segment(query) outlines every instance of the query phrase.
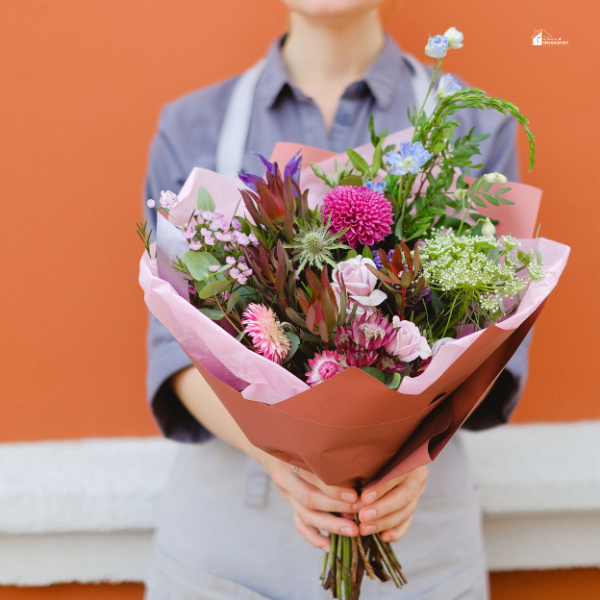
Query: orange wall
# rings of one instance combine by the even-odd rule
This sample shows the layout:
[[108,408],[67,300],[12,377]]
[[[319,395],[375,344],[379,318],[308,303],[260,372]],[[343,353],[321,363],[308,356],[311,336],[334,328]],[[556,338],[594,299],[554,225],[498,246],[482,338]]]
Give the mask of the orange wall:
[[[285,23],[285,13],[277,0],[204,0],[55,0],[51,2],[26,2],[4,1],[0,26],[0,173],[4,198],[0,244],[2,344],[0,441],[157,434],[144,401],[144,333],[147,319],[136,278],[141,247],[133,229],[138,216],[147,152],[161,105],[183,93],[239,72],[259,58]],[[573,246],[571,263],[536,328],[530,384],[516,418],[520,421],[600,418],[596,378],[598,319],[593,318],[600,289],[592,244],[598,234],[595,166],[598,86],[594,27],[600,20],[600,5],[592,0],[561,2],[507,0],[482,3],[478,0],[422,0],[418,3],[400,2],[388,28],[407,50],[421,57],[426,37],[454,24],[466,34],[465,49],[449,54],[445,67],[490,92],[513,100],[529,118],[538,140],[538,167],[523,180],[545,189],[540,219],[544,235]],[[571,42],[566,47],[532,47],[531,35],[538,26]],[[567,331],[565,317],[583,316]]]

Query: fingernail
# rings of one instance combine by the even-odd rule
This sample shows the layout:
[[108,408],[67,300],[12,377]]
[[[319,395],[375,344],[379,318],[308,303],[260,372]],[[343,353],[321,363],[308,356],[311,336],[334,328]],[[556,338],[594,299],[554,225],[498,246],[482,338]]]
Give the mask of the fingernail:
[[363,513],[363,520],[367,521],[371,521],[372,520],[376,517],[377,513],[378,512],[374,509],[369,509]]
[[366,504],[370,504],[376,500],[377,496],[377,492],[375,491],[371,491],[364,494],[363,499],[364,503]]
[[354,502],[356,497],[355,495],[350,492],[342,492],[341,496],[344,501],[349,502]]
[[340,529],[340,533],[343,535],[347,536],[351,536],[353,533],[353,531],[351,527],[349,527],[345,526]]
[[374,525],[365,525],[367,526],[363,526],[362,530],[364,531],[364,535],[368,535],[375,532],[376,528],[376,526]]
[[352,505],[352,509],[356,511],[359,511],[364,505],[362,501],[358,501]]

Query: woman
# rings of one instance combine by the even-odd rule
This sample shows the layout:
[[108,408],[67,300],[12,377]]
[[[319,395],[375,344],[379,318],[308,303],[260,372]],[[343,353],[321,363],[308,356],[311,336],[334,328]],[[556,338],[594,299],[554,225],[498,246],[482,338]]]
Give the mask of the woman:
[[[387,484],[365,489],[359,498],[353,489],[327,486],[307,471],[296,474],[289,465],[253,447],[165,328],[152,317],[149,338],[149,393],[153,411],[166,436],[188,443],[180,449],[161,512],[153,564],[147,585],[147,599],[235,599],[304,600],[330,597],[318,584],[323,549],[329,548],[325,531],[355,536],[359,530],[354,521],[331,513],[359,513],[361,535],[380,531],[384,540],[395,543],[410,584],[399,593],[393,585],[365,581],[361,598],[454,599],[483,600],[487,596],[479,513],[461,441],[457,435],[432,465],[427,470],[425,466]],[[385,34],[379,18],[380,0],[283,0],[290,12],[289,33],[274,43],[264,63],[246,75],[185,96],[165,108],[151,153],[147,195],[156,199],[162,189],[178,191],[194,165],[229,173],[233,171],[261,172],[253,151],[269,157],[277,140],[341,151],[368,142],[368,118],[374,114],[376,129],[396,131],[410,126],[405,112],[419,94],[418,79],[423,67],[404,55]],[[485,162],[483,172],[499,171],[512,180],[517,179],[514,121],[501,115],[463,111],[459,116],[465,132],[475,124],[478,132],[492,133],[482,146]],[[488,427],[506,421],[523,385],[527,353],[523,347],[469,422],[472,428]]]

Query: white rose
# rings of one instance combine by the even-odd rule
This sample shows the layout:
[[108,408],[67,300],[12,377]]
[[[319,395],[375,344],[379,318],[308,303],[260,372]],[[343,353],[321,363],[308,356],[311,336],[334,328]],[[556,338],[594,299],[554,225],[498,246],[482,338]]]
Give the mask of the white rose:
[[462,32],[458,31],[455,27],[450,27],[444,34],[448,41],[448,49],[459,49],[463,47],[464,36]]
[[483,175],[484,180],[488,183],[493,183],[506,184],[508,180],[507,179],[503,174],[496,172],[495,172]]
[[[378,279],[366,266],[368,264],[375,267],[375,263],[370,259],[365,258],[361,256],[358,256],[339,263],[337,267],[332,274],[332,286],[339,307],[341,295],[341,287],[337,280],[340,276],[345,285],[347,294],[350,298],[364,307],[373,307],[382,303],[388,297],[383,291],[375,289]],[[350,311],[352,302],[347,302],[347,310]]]
[[411,362],[417,358],[426,359],[431,356],[432,352],[426,339],[420,333],[419,329],[414,323],[404,320],[402,322],[398,316],[393,316],[392,326],[397,329],[396,334],[384,347],[389,354],[399,357],[402,362]]

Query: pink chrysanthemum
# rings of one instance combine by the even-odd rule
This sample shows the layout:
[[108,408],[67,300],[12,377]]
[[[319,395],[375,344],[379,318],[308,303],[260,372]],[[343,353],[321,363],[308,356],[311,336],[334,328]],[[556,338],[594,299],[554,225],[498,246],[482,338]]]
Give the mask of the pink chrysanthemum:
[[307,383],[312,387],[335,375],[345,369],[347,365],[344,358],[335,351],[330,351],[326,350],[321,354],[316,354],[314,358],[307,361],[311,369],[307,374]]
[[391,233],[391,226],[393,222],[393,213],[391,204],[382,194],[366,187],[352,186],[347,185],[336,187],[325,196],[323,203],[324,218],[328,219],[331,215],[330,230],[334,234],[345,229],[349,229],[339,240],[346,243],[354,249],[359,244],[371,246],[379,242]]
[[271,361],[279,363],[286,357],[290,349],[290,340],[285,334],[271,309],[263,305],[253,304],[249,304],[242,316],[242,323],[245,327],[244,331],[251,337],[254,346],[258,353],[261,354]]

